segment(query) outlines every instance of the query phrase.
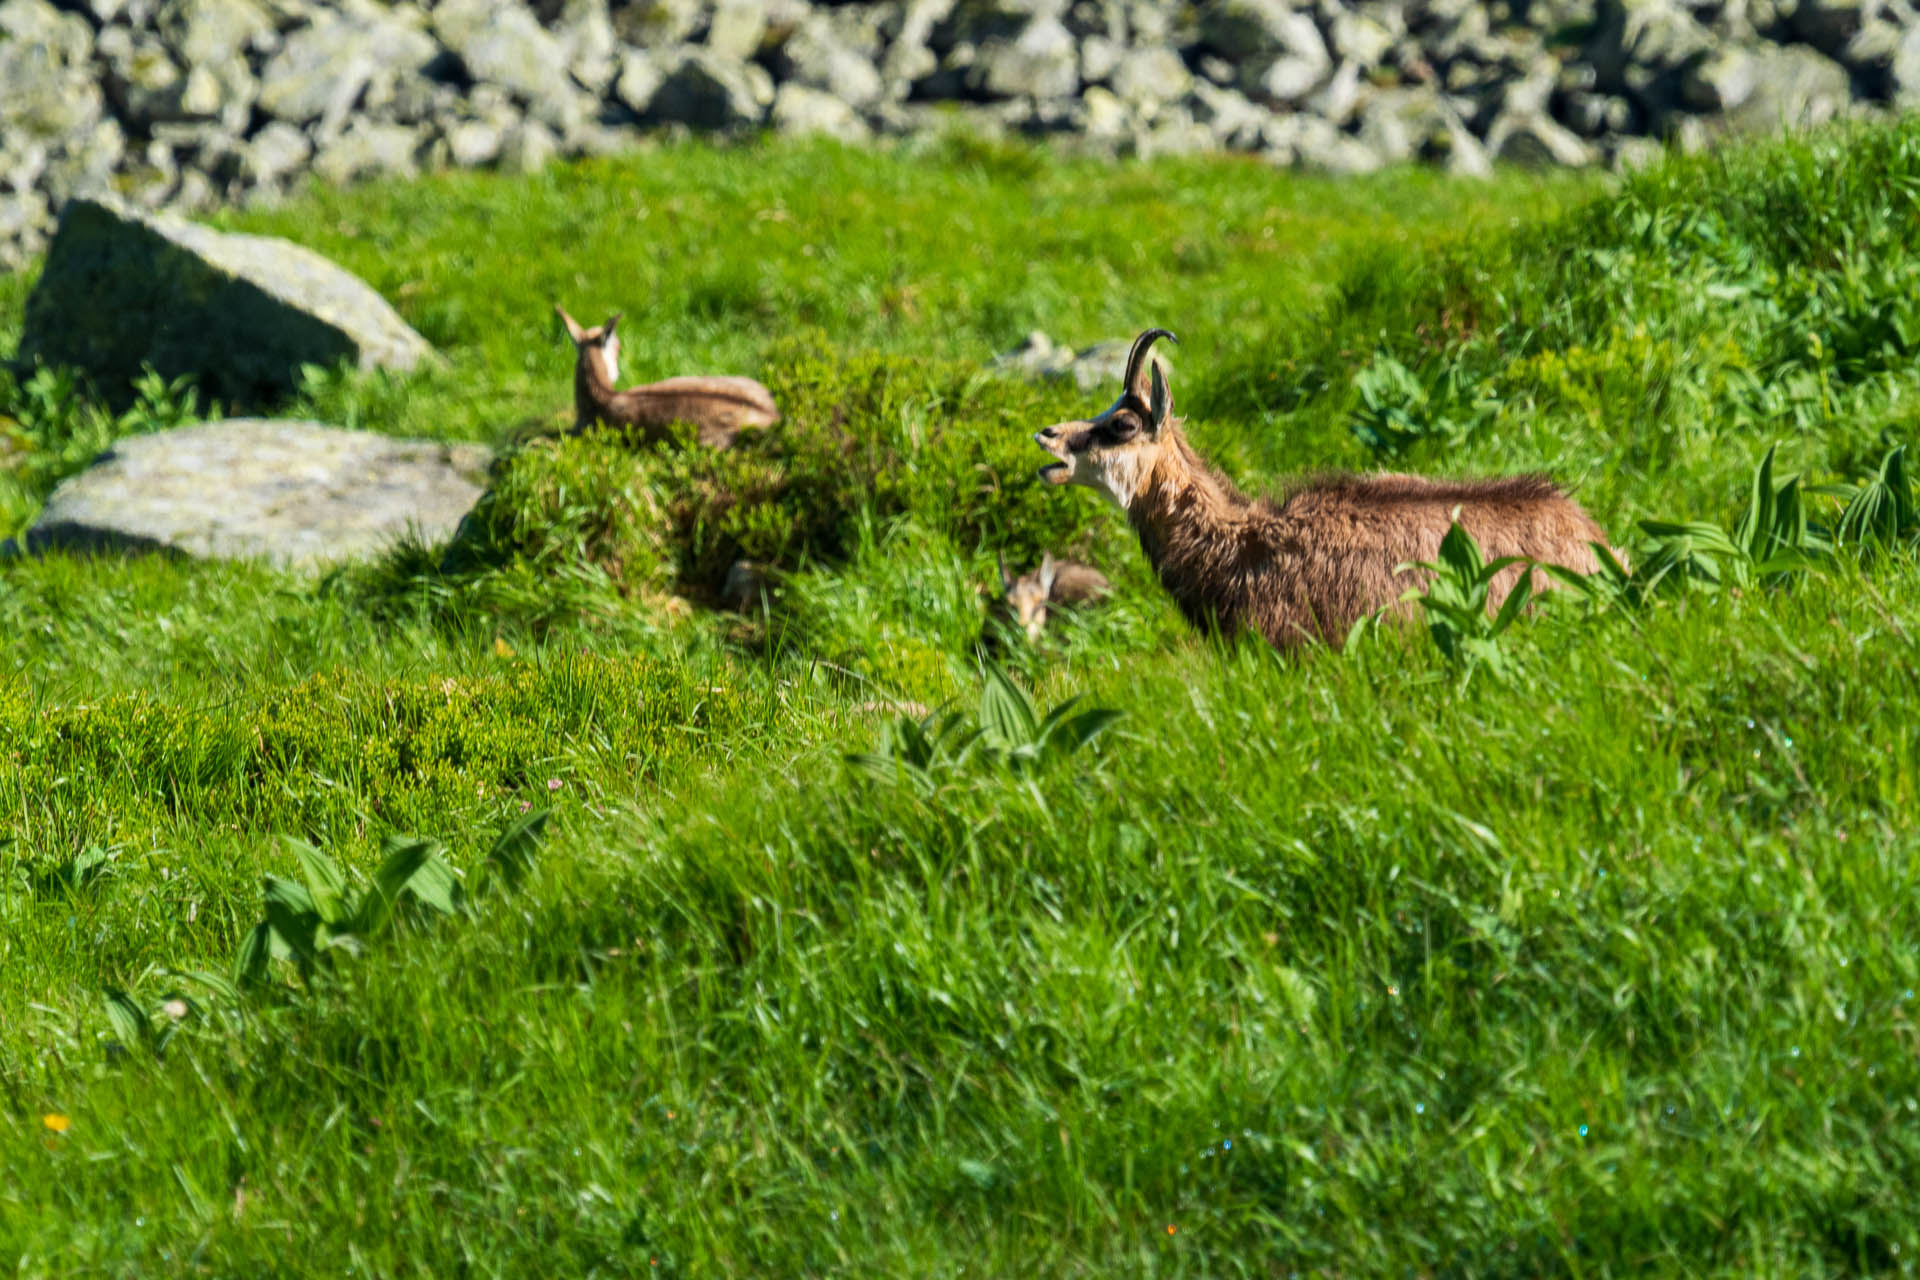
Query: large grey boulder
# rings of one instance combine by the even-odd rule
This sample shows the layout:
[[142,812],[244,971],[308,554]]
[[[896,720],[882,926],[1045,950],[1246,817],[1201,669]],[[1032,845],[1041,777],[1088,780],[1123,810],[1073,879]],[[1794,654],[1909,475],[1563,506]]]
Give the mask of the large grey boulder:
[[262,558],[299,568],[375,554],[409,531],[429,541],[446,537],[481,495],[491,453],[484,446],[397,439],[304,421],[235,419],[122,439],[85,471],[61,483],[24,537],[25,549],[141,550],[204,558]]
[[108,398],[125,403],[131,381],[146,363],[168,377],[193,373],[206,394],[239,404],[271,401],[293,390],[301,364],[347,361],[363,369],[409,370],[437,356],[369,285],[317,253],[280,239],[220,232],[175,218],[143,214],[110,197],[76,199],[66,206],[40,279],[28,301],[20,358],[76,366],[89,374]]

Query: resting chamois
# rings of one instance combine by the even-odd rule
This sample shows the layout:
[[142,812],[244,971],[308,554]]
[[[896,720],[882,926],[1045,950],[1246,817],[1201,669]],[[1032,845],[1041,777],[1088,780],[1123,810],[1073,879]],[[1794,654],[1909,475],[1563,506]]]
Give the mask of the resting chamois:
[[1049,606],[1075,606],[1090,603],[1107,595],[1111,589],[1110,581],[1096,569],[1071,561],[1056,561],[1050,553],[1045,553],[1038,568],[1018,577],[1011,575],[1002,556],[999,563],[1003,594],[996,611],[1003,619],[1017,623],[1024,631],[1030,643],[1038,643],[1049,618]]
[[[1034,440],[1058,459],[1038,473],[1049,484],[1079,484],[1099,491],[1125,513],[1163,584],[1192,624],[1229,631],[1251,626],[1282,651],[1316,639],[1337,648],[1357,621],[1382,609],[1405,616],[1413,608],[1400,597],[1429,576],[1423,571],[1395,572],[1400,565],[1437,561],[1441,542],[1456,517],[1489,558],[1520,556],[1587,574],[1599,568],[1592,544],[1606,545],[1605,534],[1576,502],[1541,475],[1452,481],[1397,474],[1325,476],[1301,481],[1278,502],[1248,498],[1193,450],[1172,410],[1171,392],[1159,362],[1150,359],[1150,346],[1169,331],[1150,328],[1131,347],[1119,400],[1095,418],[1059,423],[1036,433]],[[1496,610],[1527,569],[1515,564],[1500,573],[1491,587],[1489,607]],[[1532,575],[1541,588],[1553,585],[1545,574]]]
[[668,425],[679,420],[696,425],[700,444],[718,448],[729,448],[743,428],[769,426],[780,418],[769,389],[754,379],[736,376],[682,376],[616,391],[620,342],[615,329],[621,314],[616,312],[601,326],[585,330],[557,303],[555,308],[577,350],[574,384],[576,419],[573,431],[581,432],[598,423],[640,430],[646,443],[657,444],[668,438]]

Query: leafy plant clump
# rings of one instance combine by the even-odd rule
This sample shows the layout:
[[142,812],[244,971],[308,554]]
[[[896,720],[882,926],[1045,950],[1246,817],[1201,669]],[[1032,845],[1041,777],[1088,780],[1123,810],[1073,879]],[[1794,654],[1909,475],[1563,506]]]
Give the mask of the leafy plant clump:
[[904,357],[848,357],[796,339],[780,347],[766,377],[784,416],[778,425],[745,435],[730,451],[704,449],[683,438],[674,448],[642,449],[611,430],[527,443],[498,462],[489,489],[437,563],[417,548],[386,566],[384,592],[401,599],[424,594],[450,613],[482,603],[543,625],[605,607],[609,598],[681,595],[712,601],[738,559],[781,569],[842,560],[856,547],[862,526],[914,511],[963,546],[990,543],[1029,558],[1071,539],[1094,514],[1087,505],[1053,501],[1034,480],[1030,430],[1064,410],[1041,387],[983,376],[974,365]]

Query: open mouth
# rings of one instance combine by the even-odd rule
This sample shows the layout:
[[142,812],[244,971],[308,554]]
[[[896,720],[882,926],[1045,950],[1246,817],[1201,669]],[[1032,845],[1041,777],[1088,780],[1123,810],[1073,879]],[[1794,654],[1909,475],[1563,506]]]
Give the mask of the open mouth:
[[1048,438],[1048,432],[1036,432],[1033,438],[1035,443],[1047,452],[1060,460],[1043,466],[1038,469],[1037,475],[1041,480],[1054,485],[1063,485],[1069,482],[1072,470],[1071,464],[1063,457],[1061,451]]

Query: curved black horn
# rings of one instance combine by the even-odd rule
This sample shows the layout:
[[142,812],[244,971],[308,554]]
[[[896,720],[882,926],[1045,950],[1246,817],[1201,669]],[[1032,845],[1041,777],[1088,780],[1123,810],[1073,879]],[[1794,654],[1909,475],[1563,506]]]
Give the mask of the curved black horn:
[[1143,332],[1135,339],[1129,354],[1124,379],[1124,390],[1145,399],[1145,392],[1140,389],[1137,379],[1152,344],[1163,337],[1178,343],[1177,337],[1169,330],[1162,328],[1152,328]]

